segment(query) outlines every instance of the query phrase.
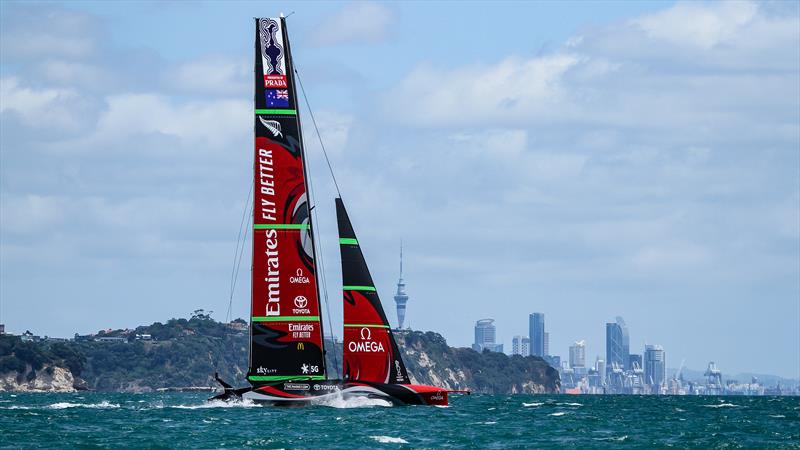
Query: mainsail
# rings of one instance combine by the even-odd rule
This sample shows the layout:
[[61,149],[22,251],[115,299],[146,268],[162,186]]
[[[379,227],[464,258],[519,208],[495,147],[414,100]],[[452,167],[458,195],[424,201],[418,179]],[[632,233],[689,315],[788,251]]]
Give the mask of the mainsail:
[[344,309],[344,328],[343,347],[344,359],[343,374],[345,379],[386,383],[409,383],[408,375],[385,314],[365,260],[342,200],[337,197],[336,206],[342,264]]
[[257,18],[256,23],[255,84],[255,131],[252,296],[250,365],[247,379],[253,383],[292,380],[325,380],[324,355],[311,217],[309,213],[303,145],[297,107],[297,99],[293,68],[284,18]]

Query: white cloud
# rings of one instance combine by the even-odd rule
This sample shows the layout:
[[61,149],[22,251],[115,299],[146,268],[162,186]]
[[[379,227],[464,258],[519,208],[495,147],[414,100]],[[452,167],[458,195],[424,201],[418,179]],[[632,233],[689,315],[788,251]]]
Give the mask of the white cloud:
[[339,11],[317,25],[311,39],[312,43],[319,46],[329,45],[374,43],[384,41],[390,34],[391,30],[397,19],[393,11],[383,4],[364,1],[358,1],[346,5]]
[[[526,60],[512,57],[499,62],[489,68],[467,67],[452,69],[444,69],[427,66],[416,67],[388,96],[385,110],[394,118],[432,126],[469,123],[484,127],[497,125],[503,122],[520,123],[519,117],[531,119],[556,113],[566,94],[562,81],[564,73],[580,61],[573,55],[564,54]],[[415,111],[408,115],[406,111]]]
[[742,1],[728,1],[712,5],[689,2],[680,3],[669,9],[633,20],[633,24],[641,28],[648,36],[658,40],[667,41],[687,46],[698,46],[704,49],[708,49],[736,38],[742,32],[743,28],[757,18],[758,9],[756,4]]
[[76,114],[80,109],[80,96],[76,90],[68,88],[48,88],[38,89],[21,86],[19,79],[13,76],[0,78],[0,114],[16,114],[28,125],[32,127],[40,127],[45,123],[52,127],[64,129],[74,129],[82,122],[83,118]]
[[99,118],[96,129],[84,142],[93,144],[113,142],[125,137],[140,134],[155,134],[177,138],[193,145],[195,151],[202,151],[209,147],[220,147],[237,138],[247,135],[251,129],[247,124],[252,121],[251,104],[243,100],[177,101],[171,98],[156,94],[122,94],[107,97],[108,108]]
[[250,63],[219,56],[206,56],[199,59],[188,61],[167,69],[164,77],[168,86],[175,91],[192,93],[206,96],[211,95],[229,95],[244,96],[252,87],[252,68]]

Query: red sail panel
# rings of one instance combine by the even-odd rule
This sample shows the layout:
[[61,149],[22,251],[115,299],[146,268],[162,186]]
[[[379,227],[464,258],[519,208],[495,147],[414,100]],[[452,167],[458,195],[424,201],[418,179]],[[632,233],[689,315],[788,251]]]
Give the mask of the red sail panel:
[[251,382],[266,382],[296,379],[325,379],[323,336],[318,296],[311,221],[309,210],[301,133],[296,107],[296,92],[288,40],[283,19],[256,18],[254,183],[253,231],[253,247],[250,366],[248,378]]
[[[392,376],[393,360],[400,355],[393,355],[395,348],[389,327],[384,324],[367,295],[374,295],[374,292],[366,293],[351,290],[344,292],[344,314],[343,359],[344,363],[343,372],[348,379],[386,383],[394,382]],[[394,372],[400,372],[398,367]]]
[[392,333],[355,233],[341,199],[336,199],[337,216],[342,262],[344,319],[343,354],[343,374],[346,379],[386,383],[409,383],[408,375],[401,355]]

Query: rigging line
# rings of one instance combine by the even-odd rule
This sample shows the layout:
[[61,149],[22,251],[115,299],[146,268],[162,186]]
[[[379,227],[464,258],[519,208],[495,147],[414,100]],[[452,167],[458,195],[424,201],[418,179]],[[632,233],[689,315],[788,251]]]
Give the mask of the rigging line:
[[[248,191],[248,196],[245,203],[237,237],[235,252],[232,267],[229,299],[229,303],[226,315],[226,321],[230,322],[230,318],[232,307],[232,302],[241,259],[241,254],[243,251],[245,245],[242,239],[242,230],[245,224],[245,220],[249,209],[250,201],[253,192],[255,180],[253,179],[250,187]],[[248,229],[245,229],[245,241],[247,236]]]
[[[250,227],[246,227],[244,236],[242,240],[242,244],[241,249],[239,252],[239,256],[238,261],[236,268],[236,275],[235,280],[233,286],[233,291],[235,291],[235,288],[238,283],[238,275],[243,256],[244,250],[245,252],[245,247],[250,229]],[[232,299],[233,295],[232,294],[229,304],[229,314],[230,312],[232,303]],[[252,210],[250,216],[250,218],[254,217],[253,216]]]
[[343,198],[342,197],[340,190],[324,145],[309,101],[308,100],[304,86],[300,77],[299,72],[295,66],[294,70],[296,75],[303,94],[304,99],[309,111],[309,114],[311,118],[320,144],[328,167],[338,194],[339,198]]
[[[320,261],[320,269],[319,273],[323,288],[322,290],[330,332],[332,339],[334,336],[332,318],[330,311],[327,284],[325,273],[326,272],[325,267],[321,239],[318,241],[312,238],[312,243],[319,248],[318,256]],[[339,376],[338,372],[339,368],[338,355],[335,340],[332,340],[334,366],[337,371],[337,376]],[[313,184],[309,176],[308,182],[311,198],[316,198],[314,192]],[[318,215],[316,212],[316,207],[310,209],[311,214],[313,214],[313,219],[315,223],[319,224]],[[323,334],[322,338],[324,342],[325,338]]]

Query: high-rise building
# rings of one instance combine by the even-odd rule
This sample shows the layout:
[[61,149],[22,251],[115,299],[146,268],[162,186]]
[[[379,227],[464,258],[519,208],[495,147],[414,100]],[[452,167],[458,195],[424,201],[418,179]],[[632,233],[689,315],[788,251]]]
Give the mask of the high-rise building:
[[512,355],[516,355],[529,356],[530,354],[529,346],[530,342],[528,336],[514,336],[512,339]]
[[400,276],[397,285],[397,291],[394,300],[396,302],[398,326],[398,329],[403,329],[406,310],[406,305],[409,298],[405,291],[405,284],[403,278],[403,264],[402,257],[403,259],[402,243],[401,241],[400,252]]
[[646,345],[644,356],[644,367],[645,383],[651,386],[660,387],[666,380],[666,363],[665,352],[662,346],[658,345]]
[[598,357],[596,360],[595,367],[600,377],[601,385],[605,385],[606,383],[606,362]]
[[621,316],[616,316],[616,322],[606,324],[606,359],[608,370],[611,370],[615,365],[624,370],[630,369],[629,358],[629,337],[627,327]]
[[496,344],[495,340],[496,338],[496,328],[493,323],[495,319],[481,319],[476,322],[475,329],[475,340],[472,348],[480,353],[485,349],[490,350],[488,351],[502,352],[502,344]]
[[546,356],[550,354],[549,349],[549,332],[545,332],[544,335],[544,343],[543,356]]
[[581,340],[574,343],[569,349],[569,363],[571,368],[585,368],[585,341]]
[[530,354],[533,356],[537,356],[542,357],[546,355],[545,350],[545,319],[543,313],[533,313],[529,315]]

